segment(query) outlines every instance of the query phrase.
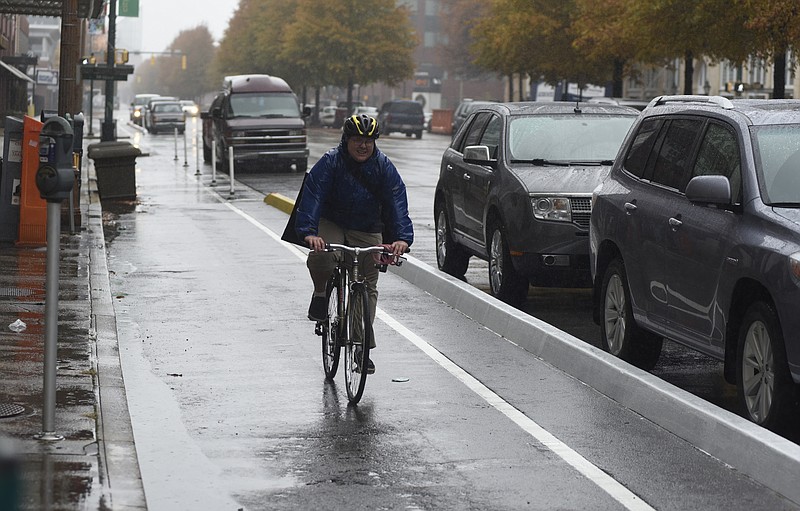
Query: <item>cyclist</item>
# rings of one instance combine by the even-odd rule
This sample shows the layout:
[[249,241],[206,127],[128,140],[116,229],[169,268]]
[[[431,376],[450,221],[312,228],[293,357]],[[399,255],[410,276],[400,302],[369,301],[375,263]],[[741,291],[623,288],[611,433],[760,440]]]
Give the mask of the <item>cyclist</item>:
[[[325,297],[326,284],[341,253],[323,252],[326,243],[336,243],[359,247],[380,245],[385,242],[393,254],[402,256],[413,242],[413,225],[408,213],[406,187],[396,168],[387,156],[378,149],[375,143],[381,133],[378,121],[365,113],[348,117],[343,124],[340,144],[321,157],[308,173],[298,204],[295,228],[299,237],[311,248],[307,262],[314,289],[307,317],[313,321],[325,321],[327,314],[327,305]],[[370,257],[360,263],[360,271],[366,278],[370,304],[371,317],[374,322],[378,294],[377,285],[379,271]],[[370,359],[368,373],[374,372],[374,365]]]

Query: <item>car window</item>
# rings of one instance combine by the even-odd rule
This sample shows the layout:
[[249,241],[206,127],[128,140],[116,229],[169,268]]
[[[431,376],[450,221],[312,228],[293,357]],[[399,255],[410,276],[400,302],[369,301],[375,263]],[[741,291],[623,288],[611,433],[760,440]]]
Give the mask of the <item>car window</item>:
[[641,123],[639,129],[631,143],[630,148],[625,158],[624,165],[625,170],[640,178],[644,177],[650,155],[658,134],[663,123],[662,119],[652,118],[648,118]]
[[463,152],[463,147],[471,146],[479,144],[485,127],[491,117],[491,113],[487,112],[482,112],[475,115],[463,138],[463,143],[461,147],[461,152]]
[[231,95],[228,107],[228,116],[239,117],[281,116],[284,117],[300,117],[298,105],[293,95],[284,94],[244,93]]
[[692,174],[692,177],[704,175],[722,175],[728,177],[731,187],[731,195],[735,203],[740,202],[741,178],[741,167],[739,147],[735,135],[731,130],[720,124],[712,122],[709,124],[699,150]]
[[796,205],[800,204],[800,125],[793,125],[775,125],[758,127],[754,129],[752,135],[756,160],[756,168],[759,175],[759,180],[765,204],[781,204]]
[[180,105],[171,103],[169,104],[154,104],[154,112],[167,113],[173,113],[182,111]]
[[[693,150],[703,127],[704,121],[700,119],[685,119],[679,118],[669,121],[665,135],[657,154],[652,176],[649,177],[652,181],[677,190],[683,191],[689,179],[689,170],[688,165],[693,155]],[[644,178],[649,178],[646,173]]]
[[542,160],[565,162],[597,162],[614,160],[621,144],[636,116],[630,115],[562,114],[551,115],[517,116],[509,122],[508,149],[511,160],[521,161]]
[[491,115],[489,122],[487,124],[480,141],[480,145],[484,145],[488,147],[489,153],[491,159],[497,159],[498,155],[498,148],[500,141],[500,137],[502,125],[502,117],[495,115]]

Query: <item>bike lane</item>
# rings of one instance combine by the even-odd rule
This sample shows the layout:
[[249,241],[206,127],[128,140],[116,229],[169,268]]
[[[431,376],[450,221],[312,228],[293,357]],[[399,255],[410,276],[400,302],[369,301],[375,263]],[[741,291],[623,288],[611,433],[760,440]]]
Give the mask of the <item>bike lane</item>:
[[155,151],[139,161],[137,203],[108,208],[108,253],[124,376],[148,509],[259,509],[340,508],[357,502],[361,508],[602,509],[676,509],[696,508],[757,509],[793,508],[793,504],[499,336],[439,300],[391,273],[381,276],[375,352],[376,374],[369,378],[361,405],[348,407],[341,373],[334,384],[325,383],[320,357],[320,342],[305,316],[311,288],[301,251],[278,240],[287,214],[263,204],[263,196],[243,187],[231,196],[223,174],[213,188],[208,175],[199,175]]

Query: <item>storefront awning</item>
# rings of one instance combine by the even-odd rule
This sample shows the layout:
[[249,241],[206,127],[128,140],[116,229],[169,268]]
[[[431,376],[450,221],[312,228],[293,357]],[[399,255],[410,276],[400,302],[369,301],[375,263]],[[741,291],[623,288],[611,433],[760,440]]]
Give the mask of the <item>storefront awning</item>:
[[[58,17],[62,16],[63,5],[65,0],[0,0],[0,13],[11,14],[37,15]],[[103,10],[103,0],[77,0],[77,16],[80,18],[98,18]]]
[[30,82],[35,84],[34,80],[18,69],[0,60],[0,69],[5,69],[18,79]]

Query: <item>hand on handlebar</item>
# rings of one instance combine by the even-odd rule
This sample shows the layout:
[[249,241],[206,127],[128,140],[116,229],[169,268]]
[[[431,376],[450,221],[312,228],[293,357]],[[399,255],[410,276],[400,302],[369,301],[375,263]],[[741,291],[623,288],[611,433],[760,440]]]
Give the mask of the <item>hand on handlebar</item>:
[[410,251],[408,245],[405,241],[399,240],[392,243],[392,244],[387,247],[395,256],[400,256]]
[[309,248],[315,252],[324,251],[326,247],[326,243],[322,237],[311,235],[307,235],[304,239]]

